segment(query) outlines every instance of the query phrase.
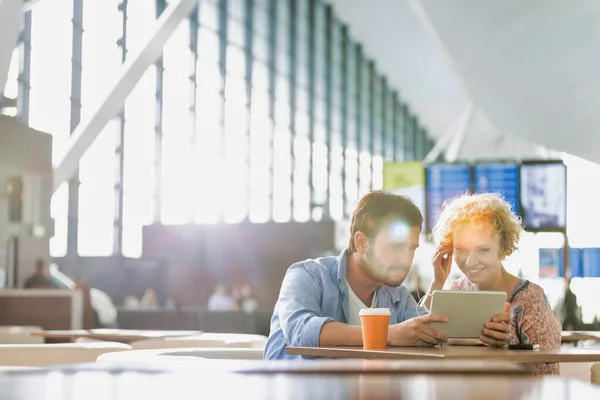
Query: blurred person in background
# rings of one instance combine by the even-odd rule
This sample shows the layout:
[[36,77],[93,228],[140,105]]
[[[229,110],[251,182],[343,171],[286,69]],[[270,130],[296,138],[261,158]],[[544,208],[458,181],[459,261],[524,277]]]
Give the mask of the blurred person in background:
[[216,285],[213,293],[210,297],[208,303],[208,311],[230,311],[233,309],[232,298],[227,294],[225,286],[221,284]]
[[577,296],[573,293],[570,287],[571,279],[566,280],[566,287],[565,294],[562,305],[563,320],[562,324],[563,326],[563,330],[575,330],[580,329],[582,323],[581,316],[581,312],[580,308],[578,304]]
[[231,294],[231,301],[232,309],[235,310],[241,310],[242,308],[242,301],[243,299],[241,290],[239,286],[235,285],[232,289]]
[[258,306],[258,302],[253,296],[252,291],[249,285],[242,285],[241,290],[242,299],[241,308],[245,313],[251,313],[257,310]]
[[25,280],[24,287],[26,289],[59,289],[60,287],[52,278],[49,274],[46,262],[42,258],[38,258],[35,263],[35,273]]

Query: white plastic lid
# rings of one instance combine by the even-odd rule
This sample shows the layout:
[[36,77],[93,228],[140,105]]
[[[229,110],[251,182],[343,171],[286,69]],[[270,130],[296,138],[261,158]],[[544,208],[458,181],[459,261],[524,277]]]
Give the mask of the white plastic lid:
[[368,315],[384,315],[388,316],[391,315],[390,309],[388,308],[364,308],[366,309],[361,309],[359,312],[359,316]]

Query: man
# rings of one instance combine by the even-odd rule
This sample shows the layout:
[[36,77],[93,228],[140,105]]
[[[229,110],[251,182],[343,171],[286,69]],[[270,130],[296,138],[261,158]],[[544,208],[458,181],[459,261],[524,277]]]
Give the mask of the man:
[[37,258],[35,264],[35,272],[25,281],[24,286],[25,289],[55,289],[61,287],[49,276],[48,276],[46,264],[44,260],[40,258]]
[[[362,335],[358,313],[361,308],[377,307],[391,309],[388,344],[395,346],[432,346],[448,341],[444,334],[428,326],[429,322],[448,322],[445,316],[429,314],[426,309],[419,307],[406,288],[400,286],[409,273],[419,241],[423,219],[419,210],[408,198],[382,191],[371,191],[360,200],[352,216],[348,246],[338,257],[326,257],[296,263],[289,268],[284,279],[271,323],[270,335],[265,348],[264,359],[291,359],[300,357],[285,354],[287,346],[322,347],[337,345],[362,345]],[[506,341],[509,329],[508,324],[504,333]]]

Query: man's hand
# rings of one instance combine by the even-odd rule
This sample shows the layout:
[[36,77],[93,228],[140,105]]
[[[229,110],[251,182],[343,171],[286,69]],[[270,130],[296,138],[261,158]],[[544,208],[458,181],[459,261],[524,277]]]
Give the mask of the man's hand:
[[447,337],[441,332],[426,325],[432,322],[448,322],[447,317],[435,314],[430,314],[414,318],[400,323],[389,326],[388,335],[388,343],[392,346],[434,346],[448,341]]
[[498,314],[493,317],[491,321],[486,323],[485,327],[479,339],[480,341],[489,346],[498,347],[502,347],[506,345],[508,341],[510,332],[510,323],[511,319],[509,311],[510,311],[510,303],[506,302],[503,313]]

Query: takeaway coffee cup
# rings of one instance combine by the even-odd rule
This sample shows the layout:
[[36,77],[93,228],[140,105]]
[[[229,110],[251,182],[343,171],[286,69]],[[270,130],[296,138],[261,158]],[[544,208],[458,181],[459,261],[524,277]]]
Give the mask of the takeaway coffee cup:
[[384,349],[387,345],[388,329],[391,312],[388,308],[370,308],[368,309],[361,309],[359,313],[361,321],[363,344],[364,349],[367,350]]

